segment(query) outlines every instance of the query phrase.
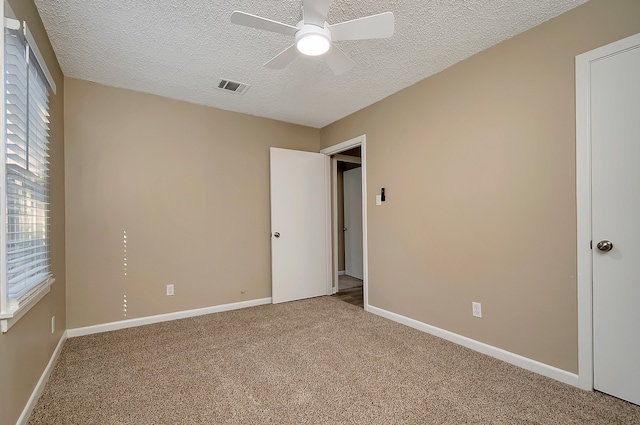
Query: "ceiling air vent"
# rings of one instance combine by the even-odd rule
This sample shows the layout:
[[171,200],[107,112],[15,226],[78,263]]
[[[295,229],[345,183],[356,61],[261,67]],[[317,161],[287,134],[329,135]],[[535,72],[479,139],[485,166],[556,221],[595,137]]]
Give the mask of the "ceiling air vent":
[[250,86],[247,84],[233,81],[225,79],[221,79],[217,87],[220,89],[229,91],[234,92],[239,94],[243,94],[247,91]]

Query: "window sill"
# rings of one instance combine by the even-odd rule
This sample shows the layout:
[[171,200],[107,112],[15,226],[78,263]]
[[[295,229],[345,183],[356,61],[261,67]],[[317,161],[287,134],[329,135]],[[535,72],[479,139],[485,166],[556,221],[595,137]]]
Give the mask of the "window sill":
[[0,329],[2,333],[5,333],[41,299],[50,291],[50,287],[56,280],[52,278],[50,278],[41,284],[31,293],[25,298],[20,300],[19,306],[6,312],[0,314]]

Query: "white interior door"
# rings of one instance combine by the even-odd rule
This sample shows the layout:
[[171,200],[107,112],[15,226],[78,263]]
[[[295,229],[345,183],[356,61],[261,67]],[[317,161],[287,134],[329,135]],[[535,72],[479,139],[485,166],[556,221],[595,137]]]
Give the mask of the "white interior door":
[[[640,45],[592,62],[590,68],[590,112],[592,156],[593,317],[594,388],[636,404],[640,404],[640,180]],[[613,247],[609,250],[605,241],[610,241]]]
[[330,231],[329,192],[329,157],[323,154],[274,148],[270,148],[270,157],[272,280],[272,303],[278,303],[329,294],[330,289]]
[[345,242],[345,273],[350,276],[363,280],[363,232],[362,209],[362,176],[361,167],[343,172],[344,202],[344,221],[346,230],[344,234]]

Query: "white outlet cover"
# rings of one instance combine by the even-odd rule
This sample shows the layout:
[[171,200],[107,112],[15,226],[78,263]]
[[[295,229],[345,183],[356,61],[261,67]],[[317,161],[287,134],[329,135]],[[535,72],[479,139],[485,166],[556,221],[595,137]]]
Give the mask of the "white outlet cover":
[[166,288],[166,294],[167,296],[171,296],[174,295],[174,285],[172,284],[168,284]]
[[481,303],[476,302],[472,302],[472,313],[474,317],[478,317],[481,318],[482,316],[481,307]]

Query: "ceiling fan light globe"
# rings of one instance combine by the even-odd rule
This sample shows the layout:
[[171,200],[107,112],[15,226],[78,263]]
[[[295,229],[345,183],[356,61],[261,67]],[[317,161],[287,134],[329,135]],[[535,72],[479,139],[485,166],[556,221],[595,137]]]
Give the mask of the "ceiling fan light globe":
[[314,33],[310,33],[301,37],[297,40],[296,45],[297,49],[303,54],[309,56],[317,56],[321,55],[325,53],[329,50],[331,44],[329,39],[324,36],[325,35]]

